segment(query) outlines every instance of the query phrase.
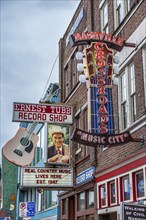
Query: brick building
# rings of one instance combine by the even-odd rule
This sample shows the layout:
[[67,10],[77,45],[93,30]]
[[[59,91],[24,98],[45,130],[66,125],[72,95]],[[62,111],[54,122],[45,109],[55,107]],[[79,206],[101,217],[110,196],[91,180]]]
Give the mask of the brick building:
[[[79,5],[63,37],[59,43],[59,79],[61,87],[61,102],[74,106],[74,122],[71,128],[71,133],[75,128],[79,128],[85,131],[99,133],[91,128],[94,120],[90,121],[90,117],[91,111],[88,95],[87,78],[85,83],[80,83],[79,78],[80,73],[77,70],[77,64],[76,53],[90,47],[90,44],[72,47],[69,40],[71,34],[85,32],[100,32],[109,34],[124,39],[127,44],[120,52],[112,48],[114,54],[120,58],[120,63],[118,64],[119,72],[113,71],[112,85],[114,134],[130,131],[132,138],[146,140],[146,9],[146,0],[129,0],[125,1],[121,0],[81,0]],[[136,203],[146,204],[146,141],[140,142],[130,142],[120,145],[107,147],[99,146],[88,146],[71,141],[71,164],[74,169],[74,186],[73,190],[67,192],[63,192],[59,194],[60,201],[61,219],[76,220],[91,220],[95,219],[104,220],[117,220],[122,219],[121,207],[120,206],[121,202]],[[97,104],[95,103],[91,108]]]

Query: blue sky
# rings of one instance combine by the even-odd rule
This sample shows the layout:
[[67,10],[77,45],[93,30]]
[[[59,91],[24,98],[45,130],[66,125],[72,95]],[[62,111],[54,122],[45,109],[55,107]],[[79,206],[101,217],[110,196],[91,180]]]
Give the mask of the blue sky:
[[[0,139],[1,147],[16,134],[19,126],[19,122],[12,122],[12,110],[13,102],[38,103],[43,94],[51,70],[58,53],[58,44],[59,40],[64,34],[80,1],[62,0],[58,1],[52,0],[0,0],[1,6],[1,31],[0,44],[1,56],[0,79],[0,89],[1,87],[0,96]],[[57,62],[49,82],[58,82],[58,64]]]

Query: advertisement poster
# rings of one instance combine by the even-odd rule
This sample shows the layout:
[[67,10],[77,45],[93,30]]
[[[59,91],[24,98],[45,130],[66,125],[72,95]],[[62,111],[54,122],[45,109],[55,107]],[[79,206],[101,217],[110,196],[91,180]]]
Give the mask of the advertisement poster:
[[70,161],[70,146],[69,139],[70,135],[69,126],[59,125],[48,124],[47,133],[47,162],[48,164],[65,165],[69,165]]

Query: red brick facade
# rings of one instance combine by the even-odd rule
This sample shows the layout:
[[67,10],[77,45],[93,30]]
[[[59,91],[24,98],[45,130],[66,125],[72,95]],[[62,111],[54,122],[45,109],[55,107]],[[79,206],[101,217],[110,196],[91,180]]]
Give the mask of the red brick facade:
[[[117,193],[117,202],[115,205],[117,208],[106,211],[110,206],[108,202],[104,207],[99,206],[100,200],[100,194],[97,188],[101,186],[94,182],[93,179],[77,186],[75,183],[77,175],[94,166],[95,168],[94,178],[98,177],[104,173],[108,168],[114,170],[114,166],[117,167],[117,164],[124,163],[128,165],[131,161],[131,157],[135,160],[136,155],[141,153],[141,159],[146,155],[146,121],[145,84],[144,86],[146,74],[144,71],[146,63],[143,56],[143,50],[146,49],[146,31],[145,33],[145,37],[138,36],[134,34],[137,33],[142,34],[140,27],[145,27],[141,24],[146,24],[146,0],[131,0],[129,10],[125,15],[119,25],[115,27],[115,1],[107,0],[81,0],[80,4],[75,13],[69,26],[59,44],[59,77],[61,89],[61,102],[74,106],[74,122],[71,128],[71,132],[76,127],[78,118],[80,118],[80,127],[83,131],[85,127],[84,109],[88,108],[87,99],[87,91],[86,84],[80,84],[76,67],[77,63],[75,57],[76,51],[82,51],[85,46],[73,47],[65,42],[72,27],[75,23],[77,19],[82,7],[84,7],[84,14],[74,33],[88,31],[102,31],[100,14],[103,4],[108,3],[108,29],[110,34],[117,35],[124,39],[129,43],[136,43],[136,48],[126,48],[128,52],[124,53],[125,47],[118,55],[122,54],[121,62],[119,66],[120,70],[118,77],[117,76],[118,84],[113,84],[113,101],[114,117],[115,133],[119,133],[123,131],[120,126],[123,122],[121,118],[120,89],[120,76],[132,62],[134,66],[135,78],[136,114],[136,120],[128,125],[125,131],[129,130],[134,138],[144,138],[145,142],[141,144],[137,142],[130,142],[126,144],[109,148],[103,151],[103,148],[93,147],[80,146],[81,150],[79,159],[77,156],[77,144],[71,141],[71,152],[72,158],[71,163],[74,168],[74,190],[60,195],[61,207],[61,219],[76,220],[81,220],[85,219],[90,220],[96,219],[103,220],[119,220],[121,214],[118,207],[120,203],[120,192]],[[88,191],[92,186],[94,189],[94,207],[88,208],[86,203],[83,211],[78,206],[78,197],[79,193],[85,192],[85,200],[88,199]],[[117,191],[123,190],[120,187],[120,177],[115,175]],[[143,170],[143,175],[146,179],[146,174],[145,170],[146,164],[146,160],[138,169]],[[137,201],[133,189],[133,196],[130,197],[130,202]],[[128,39],[134,39],[135,35],[137,37],[137,42],[129,42]],[[146,199],[146,189],[142,198],[145,202]],[[68,211],[64,211],[64,200]],[[131,170],[130,177],[134,175]],[[134,173],[138,170],[136,166]],[[144,185],[146,188],[146,183],[144,180]],[[68,208],[72,206],[72,210]],[[141,32],[134,32],[140,30]],[[130,118],[132,116],[126,116]],[[113,214],[110,215],[111,211]]]

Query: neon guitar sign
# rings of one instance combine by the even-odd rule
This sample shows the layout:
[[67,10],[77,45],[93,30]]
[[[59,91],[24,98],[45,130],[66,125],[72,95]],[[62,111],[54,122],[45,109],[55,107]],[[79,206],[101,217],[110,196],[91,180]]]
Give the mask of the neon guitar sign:
[[113,106],[112,93],[112,86],[113,64],[113,50],[121,51],[124,46],[134,47],[136,45],[131,43],[126,43],[123,39],[116,36],[112,36],[111,34],[107,34],[99,32],[86,32],[81,33],[76,33],[70,36],[72,46],[84,45],[88,45],[88,47],[84,49],[83,63],[84,65],[84,71],[86,78],[87,91],[88,99],[88,132],[82,130],[77,128],[74,130],[72,135],[71,140],[84,145],[93,146],[108,146],[119,145],[124,144],[131,141],[138,142],[144,142],[143,138],[132,138],[129,132],[118,134],[114,134]]
[[87,71],[89,79],[90,89],[88,89],[89,104],[90,102],[91,104],[91,132],[94,132],[100,134],[113,134],[114,128],[113,118],[112,97],[112,80],[113,52],[107,48],[106,44],[105,44],[101,42],[96,42],[98,43],[92,43],[90,47],[85,49],[85,53],[87,65]]

